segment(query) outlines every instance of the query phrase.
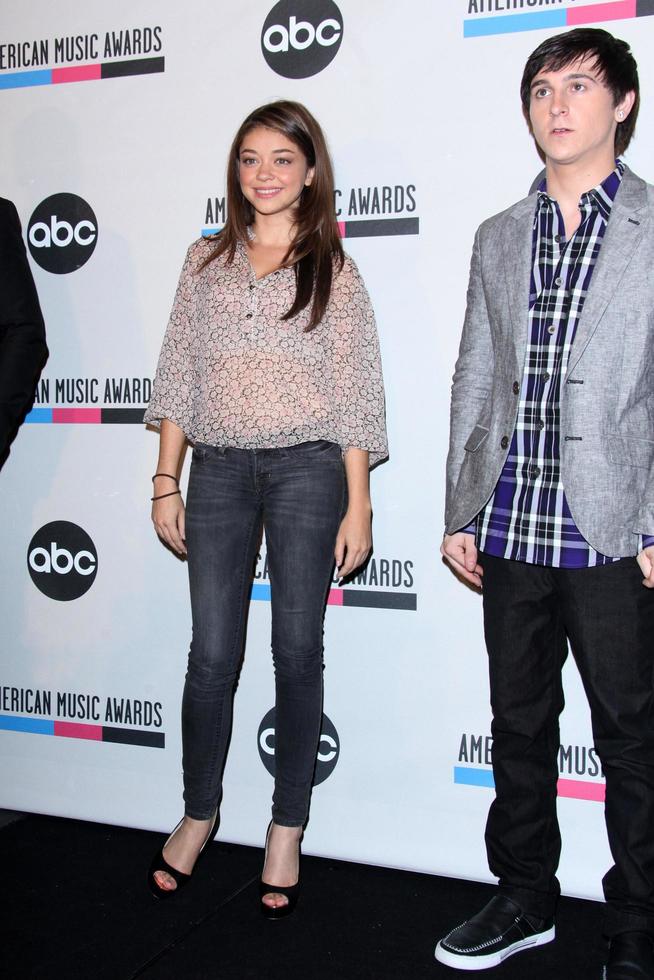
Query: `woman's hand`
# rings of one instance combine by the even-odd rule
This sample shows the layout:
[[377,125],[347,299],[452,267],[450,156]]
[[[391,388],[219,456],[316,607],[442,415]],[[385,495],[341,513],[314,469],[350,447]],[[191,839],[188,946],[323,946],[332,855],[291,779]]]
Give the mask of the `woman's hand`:
[[372,544],[371,523],[372,512],[369,504],[349,507],[341,523],[336,540],[335,551],[335,559],[338,573],[341,581],[364,563],[370,552]]
[[175,492],[179,487],[179,472],[181,458],[186,439],[184,432],[173,422],[164,418],[161,423],[159,457],[153,480],[153,501],[151,516],[157,533],[163,542],[180,556],[186,556],[185,533],[185,509],[181,495]]
[[181,495],[175,495],[154,501],[152,508],[152,520],[157,533],[162,540],[166,544],[180,556],[185,556],[187,552],[185,541],[185,510]]

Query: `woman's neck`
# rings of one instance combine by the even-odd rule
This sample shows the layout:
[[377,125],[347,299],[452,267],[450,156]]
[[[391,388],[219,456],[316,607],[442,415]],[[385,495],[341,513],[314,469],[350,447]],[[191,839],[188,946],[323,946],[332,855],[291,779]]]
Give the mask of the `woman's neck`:
[[275,215],[264,215],[256,214],[252,225],[252,229],[256,242],[264,248],[288,249],[293,239],[293,223],[286,213]]

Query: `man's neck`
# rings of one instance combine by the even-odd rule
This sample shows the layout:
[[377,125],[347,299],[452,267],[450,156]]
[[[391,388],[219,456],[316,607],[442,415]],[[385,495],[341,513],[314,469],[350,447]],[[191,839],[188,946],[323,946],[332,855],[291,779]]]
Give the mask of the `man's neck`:
[[599,185],[615,169],[615,159],[612,152],[604,154],[590,161],[579,161],[572,163],[560,164],[549,159],[546,162],[546,182],[547,192],[550,197],[556,200],[563,209],[567,209],[577,207],[581,197],[584,193]]

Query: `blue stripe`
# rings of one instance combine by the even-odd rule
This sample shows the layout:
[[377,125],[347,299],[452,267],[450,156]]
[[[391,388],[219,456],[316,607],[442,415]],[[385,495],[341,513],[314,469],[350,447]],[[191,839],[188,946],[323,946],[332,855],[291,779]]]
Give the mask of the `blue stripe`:
[[20,732],[28,732],[46,735],[54,735],[54,721],[45,719],[30,718],[0,715],[0,729],[4,730]]
[[480,769],[454,766],[454,783],[458,784],[483,787],[488,788],[494,788],[495,785],[492,770]]
[[202,237],[209,237],[216,234],[222,230],[222,226],[217,226],[213,227],[204,227],[201,232]]
[[27,423],[51,423],[52,421],[53,412],[52,408],[33,408],[26,416],[24,421]]
[[271,595],[270,585],[256,583],[252,585],[251,594],[251,599],[257,600],[270,601]]
[[0,75],[0,89],[8,89],[44,85],[52,84],[52,69],[29,71]]
[[558,10],[470,19],[464,20],[464,37],[475,37],[566,26],[566,9]]

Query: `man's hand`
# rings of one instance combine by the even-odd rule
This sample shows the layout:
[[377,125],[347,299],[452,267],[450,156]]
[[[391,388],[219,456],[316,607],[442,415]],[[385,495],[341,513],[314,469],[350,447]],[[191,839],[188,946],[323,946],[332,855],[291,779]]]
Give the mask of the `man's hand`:
[[647,588],[654,589],[654,545],[650,545],[642,550],[637,557],[637,561],[644,576],[642,584]]
[[[482,588],[482,580],[483,570],[477,561],[477,551],[474,534],[465,532],[457,532],[452,535],[445,535],[440,549],[443,557],[464,580],[478,588]],[[654,545],[652,549],[652,562],[654,562]],[[654,579],[651,584],[654,586]]]

